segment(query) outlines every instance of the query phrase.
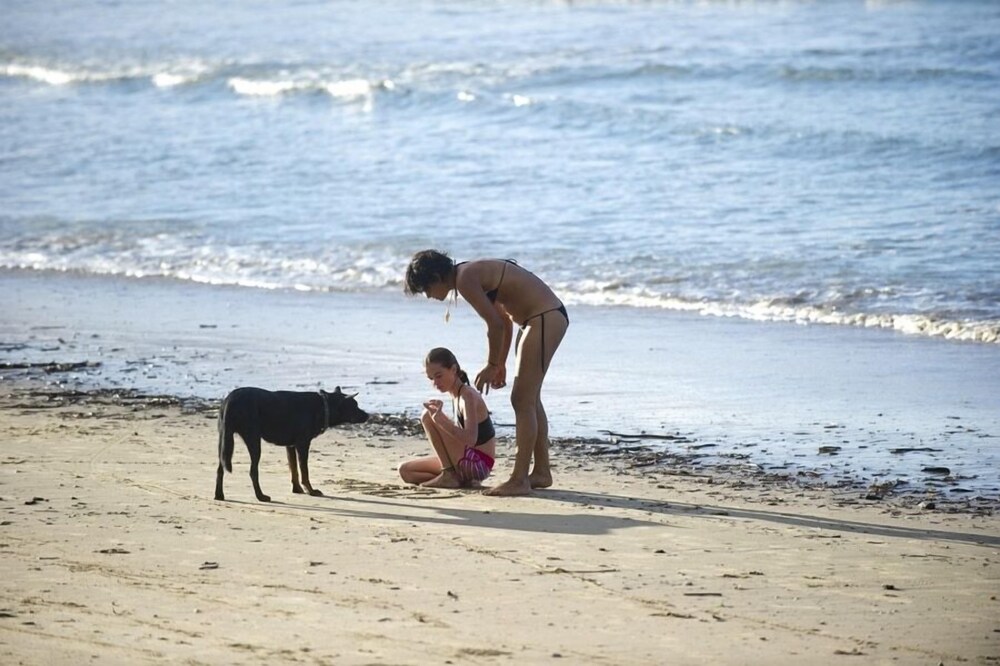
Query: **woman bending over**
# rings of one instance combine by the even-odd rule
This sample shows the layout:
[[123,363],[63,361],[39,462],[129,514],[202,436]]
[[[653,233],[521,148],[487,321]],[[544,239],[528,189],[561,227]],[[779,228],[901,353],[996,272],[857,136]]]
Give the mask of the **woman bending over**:
[[513,472],[507,481],[484,492],[490,495],[526,495],[534,488],[544,488],[552,484],[549,456],[548,421],[541,399],[541,388],[551,361],[570,324],[566,308],[546,283],[511,260],[484,259],[455,263],[447,254],[434,250],[425,250],[414,255],[406,271],[406,292],[411,295],[422,293],[428,297],[443,301],[453,292],[463,297],[486,323],[488,348],[486,363],[475,378],[475,388],[486,392],[506,386],[506,363],[511,343],[512,322],[520,327],[515,346],[515,368],[511,400],[516,422],[516,455]]

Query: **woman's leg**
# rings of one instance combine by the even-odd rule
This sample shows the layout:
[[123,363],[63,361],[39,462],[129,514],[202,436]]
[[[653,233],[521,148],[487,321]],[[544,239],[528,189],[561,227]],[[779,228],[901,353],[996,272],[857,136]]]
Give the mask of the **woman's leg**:
[[552,478],[550,469],[549,454],[548,423],[546,412],[539,396],[536,409],[537,431],[535,445],[533,451],[534,464],[533,469],[529,476],[529,482],[532,488],[546,488],[552,485]]
[[[522,495],[530,492],[533,478],[536,487],[546,487],[551,484],[548,450],[548,422],[540,396],[543,381],[553,355],[564,337],[569,322],[559,311],[552,311],[535,318],[523,331],[517,351],[516,372],[511,395],[511,402],[515,413],[516,451],[514,469],[509,480],[486,491],[487,495]],[[529,473],[533,455],[535,456],[535,468]]]
[[[533,452],[534,460],[534,467],[529,476],[529,481],[532,488],[546,488],[552,486],[549,452],[549,425],[546,412],[542,403],[540,393],[541,387],[539,387],[539,394],[536,406],[537,433]],[[553,358],[563,339],[568,328],[568,318],[561,312],[556,311],[543,315],[549,317],[547,327],[543,327],[545,359],[544,364],[544,372],[546,375]]]

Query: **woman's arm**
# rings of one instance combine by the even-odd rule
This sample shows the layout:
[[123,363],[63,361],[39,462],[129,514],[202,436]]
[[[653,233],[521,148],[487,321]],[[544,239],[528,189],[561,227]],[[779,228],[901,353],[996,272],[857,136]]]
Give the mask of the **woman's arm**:
[[505,322],[510,322],[487,297],[482,287],[477,270],[478,266],[468,264],[456,279],[456,288],[459,293],[468,302],[487,325],[487,334],[489,345],[489,355],[488,360],[498,363],[503,360],[501,353],[503,342]]
[[495,383],[494,388],[500,388],[506,384],[506,366],[512,339],[513,323],[511,318],[503,305],[498,302],[494,304],[503,319],[503,338],[501,344],[499,360],[499,367],[500,373],[495,379]]
[[481,391],[497,384],[497,377],[501,375],[501,369],[509,352],[510,340],[510,318],[502,315],[500,310],[487,298],[481,284],[478,271],[479,267],[473,262],[466,265],[456,279],[456,289],[486,323],[488,347],[487,363],[477,375],[475,381],[476,388]]

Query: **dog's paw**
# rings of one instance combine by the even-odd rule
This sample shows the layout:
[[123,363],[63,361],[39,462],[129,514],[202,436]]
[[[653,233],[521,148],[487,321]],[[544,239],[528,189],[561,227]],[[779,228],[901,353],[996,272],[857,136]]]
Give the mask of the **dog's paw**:
[[312,496],[323,496],[323,494],[320,490],[316,489],[311,489],[308,493]]
[[257,496],[258,501],[263,502],[270,502],[271,500],[270,496],[264,495],[261,495]]
[[224,495],[220,493],[216,493],[214,499],[220,501],[224,501],[225,499]]
[[304,494],[304,492],[301,486],[294,486],[293,484],[292,488],[292,492],[295,494]]

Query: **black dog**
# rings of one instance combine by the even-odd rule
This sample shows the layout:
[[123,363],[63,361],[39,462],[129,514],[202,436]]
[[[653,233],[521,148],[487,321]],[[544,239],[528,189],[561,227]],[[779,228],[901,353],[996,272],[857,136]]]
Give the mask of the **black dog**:
[[[223,401],[218,418],[219,440],[219,458],[215,494],[215,500],[224,500],[223,485],[224,470],[232,471],[232,459],[234,451],[234,433],[239,434],[248,448],[251,463],[249,472],[257,499],[263,502],[270,502],[270,497],[263,494],[259,484],[258,469],[261,453],[261,439],[286,448],[294,493],[302,493],[304,488],[311,495],[320,496],[321,492],[310,485],[308,470],[308,454],[312,439],[332,426],[348,423],[364,423],[369,415],[359,408],[355,399],[356,394],[346,396],[338,386],[333,393],[317,392],[268,391],[260,388],[244,387],[233,390]],[[301,487],[296,460],[301,470]]]

